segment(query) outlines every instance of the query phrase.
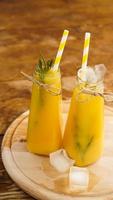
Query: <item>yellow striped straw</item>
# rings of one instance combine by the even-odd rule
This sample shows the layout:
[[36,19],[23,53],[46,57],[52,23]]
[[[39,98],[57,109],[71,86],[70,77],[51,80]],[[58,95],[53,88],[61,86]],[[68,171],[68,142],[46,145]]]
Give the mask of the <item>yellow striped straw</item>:
[[57,71],[60,63],[61,59],[64,49],[67,39],[69,32],[68,30],[64,30],[63,34],[59,47],[56,57],[53,69],[55,71]]
[[82,64],[82,68],[86,68],[87,67],[88,57],[89,49],[90,39],[90,35],[91,35],[88,31],[87,33],[86,31],[85,36],[84,48],[83,53]]

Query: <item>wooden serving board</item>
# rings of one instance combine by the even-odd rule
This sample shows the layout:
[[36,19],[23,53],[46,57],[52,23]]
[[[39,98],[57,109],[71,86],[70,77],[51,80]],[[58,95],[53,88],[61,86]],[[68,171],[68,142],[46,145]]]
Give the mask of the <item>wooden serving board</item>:
[[[105,146],[104,153],[102,157],[99,161],[92,165],[88,167],[89,172],[90,176],[90,180],[89,185],[87,191],[82,192],[76,191],[71,193],[68,183],[68,173],[63,174],[59,173],[50,165],[48,157],[40,156],[33,154],[28,152],[26,146],[26,133],[27,129],[28,117],[29,112],[28,111],[24,113],[20,116],[11,124],[6,133],[3,140],[2,147],[2,157],[4,165],[8,173],[15,182],[25,191],[29,194],[37,199],[50,200],[93,200],[109,200],[113,199],[113,110],[109,107],[105,107]],[[63,106],[64,106],[64,110],[63,115],[66,120],[67,111],[70,104],[65,102]]]

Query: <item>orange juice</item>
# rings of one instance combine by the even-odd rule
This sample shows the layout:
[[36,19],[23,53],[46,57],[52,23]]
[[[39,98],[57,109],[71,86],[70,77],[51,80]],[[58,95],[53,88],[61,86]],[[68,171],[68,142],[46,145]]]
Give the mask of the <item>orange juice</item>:
[[[61,147],[62,140],[61,129],[61,95],[59,94],[55,94],[54,96],[54,92],[53,90],[53,94],[47,90],[43,87],[39,86],[38,85],[34,83],[33,85],[30,112],[28,125],[27,140],[27,146],[29,151],[35,153],[45,155],[47,155],[52,152],[55,151]],[[60,72],[54,72],[50,69],[45,75],[43,78],[43,83],[49,85],[53,87],[51,88],[61,88]],[[40,74],[36,73],[35,73],[34,77],[36,80],[40,80]]]
[[75,89],[72,98],[70,108],[63,139],[63,145],[68,154],[71,158],[75,160],[75,164],[78,166],[86,166],[94,162],[101,156],[103,149],[103,140],[104,136],[103,132],[104,118],[104,100],[102,96],[89,94],[82,92],[80,84],[78,84],[78,85]]

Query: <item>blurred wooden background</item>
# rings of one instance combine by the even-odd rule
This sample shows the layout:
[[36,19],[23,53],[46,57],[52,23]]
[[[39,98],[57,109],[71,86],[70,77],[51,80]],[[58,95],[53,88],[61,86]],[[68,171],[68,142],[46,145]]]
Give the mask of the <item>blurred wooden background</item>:
[[[2,139],[2,135],[11,122],[20,114],[28,109],[29,107],[31,92],[31,83],[21,76],[20,71],[22,70],[31,75],[41,52],[47,58],[55,58],[56,53],[63,30],[67,28],[70,32],[69,37],[61,63],[62,77],[65,85],[65,77],[70,76],[74,76],[77,69],[81,64],[82,54],[83,49],[84,35],[86,31],[91,32],[91,41],[89,59],[88,63],[92,66],[99,63],[104,63],[108,70],[105,81],[106,89],[113,91],[113,0],[56,0],[58,1],[49,0],[0,0],[0,135],[0,142]],[[27,195],[15,186],[5,171],[0,157],[0,200],[9,199],[32,199]],[[64,100],[72,94],[64,86],[63,95]],[[73,80],[71,77],[69,80]]]

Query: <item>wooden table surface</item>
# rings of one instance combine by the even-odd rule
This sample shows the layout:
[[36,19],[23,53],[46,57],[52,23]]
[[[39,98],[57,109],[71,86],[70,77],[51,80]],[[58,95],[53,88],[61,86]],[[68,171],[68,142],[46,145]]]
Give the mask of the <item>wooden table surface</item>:
[[[106,77],[105,84],[106,90],[113,90],[113,0],[107,0],[59,0],[55,1],[51,0],[27,0],[23,1],[13,0],[1,0],[0,3],[0,142],[1,142],[6,129],[13,120],[18,116],[29,108],[31,92],[31,83],[19,74],[21,70],[29,74],[31,74],[38,59],[41,51],[47,58],[55,57],[61,36],[64,29],[69,29],[70,33],[61,64],[61,68],[64,85],[63,94],[63,100],[72,95],[69,90],[74,79],[70,78],[69,86],[64,79],[68,76],[74,76],[77,69],[81,64],[84,35],[85,31],[90,31],[92,33],[91,38],[91,42],[89,58],[89,65],[94,65],[100,63],[104,63],[108,70]],[[15,185],[13,181],[9,178],[4,168],[0,156],[0,200],[33,199],[27,195]]]

